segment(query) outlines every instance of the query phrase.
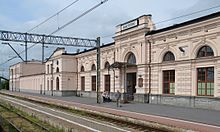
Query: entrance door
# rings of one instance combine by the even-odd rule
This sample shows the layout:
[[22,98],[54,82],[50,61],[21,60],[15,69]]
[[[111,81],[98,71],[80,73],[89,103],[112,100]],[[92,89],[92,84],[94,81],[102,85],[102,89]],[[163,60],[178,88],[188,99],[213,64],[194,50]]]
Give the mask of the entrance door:
[[136,73],[127,73],[127,88],[128,100],[133,100],[134,98],[133,94],[134,95],[135,92],[136,94],[136,87],[135,89],[136,83]]
[[105,91],[111,92],[110,91],[110,75],[105,75]]

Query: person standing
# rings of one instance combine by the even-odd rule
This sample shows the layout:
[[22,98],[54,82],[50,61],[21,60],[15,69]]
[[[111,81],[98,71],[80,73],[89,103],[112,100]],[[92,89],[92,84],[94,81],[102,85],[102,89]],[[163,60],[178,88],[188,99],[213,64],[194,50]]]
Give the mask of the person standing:
[[121,93],[120,94],[119,90],[117,90],[116,97],[117,107],[121,107],[120,103]]
[[111,102],[110,95],[110,94],[107,90],[106,94],[106,98],[107,102]]
[[103,102],[104,104],[107,100],[106,95],[107,94],[105,90],[102,94]]

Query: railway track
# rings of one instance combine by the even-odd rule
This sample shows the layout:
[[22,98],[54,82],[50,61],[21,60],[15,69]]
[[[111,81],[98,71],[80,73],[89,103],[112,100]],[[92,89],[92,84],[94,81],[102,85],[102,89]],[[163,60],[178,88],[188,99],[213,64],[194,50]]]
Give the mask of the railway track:
[[13,108],[8,105],[1,103],[0,106],[0,115],[2,120],[6,121],[9,125],[5,128],[4,127],[6,126],[2,126],[3,131],[12,131],[23,132],[27,131],[38,132],[47,132],[51,131],[37,122],[33,120],[35,119],[26,115],[22,112]]
[[[4,100],[6,100],[13,102],[14,104],[16,99],[16,102],[24,105],[24,104],[33,108],[37,108],[46,112],[52,115],[55,114],[57,118],[62,120],[71,122],[76,124],[80,126],[80,127],[84,127],[90,131],[98,131],[121,132],[119,131],[126,132],[133,131],[158,132],[166,132],[167,130],[156,128],[152,128],[148,126],[143,125],[139,125],[131,122],[125,121],[120,120],[100,115],[102,114],[97,115],[97,114],[79,110],[73,109],[66,107],[62,107],[44,103],[35,101],[27,100],[28,99],[23,100],[15,98],[3,96],[1,94],[1,98],[7,98]],[[80,123],[82,124],[84,125],[80,125]]]

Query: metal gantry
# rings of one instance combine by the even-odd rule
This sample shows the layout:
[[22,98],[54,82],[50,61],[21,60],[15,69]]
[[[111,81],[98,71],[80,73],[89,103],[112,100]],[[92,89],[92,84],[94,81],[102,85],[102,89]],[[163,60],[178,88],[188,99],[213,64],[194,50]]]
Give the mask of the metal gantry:
[[28,43],[32,43],[42,45],[42,64],[44,61],[44,51],[45,45],[61,45],[65,46],[84,47],[95,47],[97,50],[97,103],[100,103],[99,95],[100,87],[100,38],[94,39],[79,38],[71,37],[66,37],[50,35],[38,34],[31,33],[27,33],[8,31],[0,30],[0,40],[5,41],[17,42],[21,42],[25,43],[25,60],[27,63],[27,52],[28,48],[27,45]]
[[38,34],[28,33],[14,32],[10,31],[6,31],[0,30],[0,40],[5,41],[21,42],[28,43],[37,43],[41,44],[43,43],[49,45],[58,45],[69,46],[86,47],[96,47],[97,40],[95,39],[76,38],[72,37],[66,37],[50,35]]

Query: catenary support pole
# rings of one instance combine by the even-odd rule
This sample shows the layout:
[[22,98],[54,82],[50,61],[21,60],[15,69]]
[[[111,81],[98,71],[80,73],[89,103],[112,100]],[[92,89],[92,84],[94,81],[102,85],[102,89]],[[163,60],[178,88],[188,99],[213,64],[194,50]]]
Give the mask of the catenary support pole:
[[42,42],[42,65],[44,62],[44,47],[45,49],[44,41],[44,37],[43,35]]
[[27,64],[27,49],[28,51],[27,46],[27,33],[25,33],[25,61]]
[[98,37],[97,40],[97,46],[96,44],[97,52],[97,103],[100,103],[100,98],[99,94],[100,90],[100,37]]

